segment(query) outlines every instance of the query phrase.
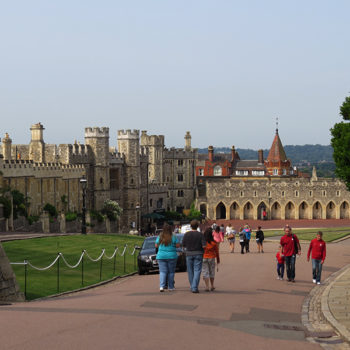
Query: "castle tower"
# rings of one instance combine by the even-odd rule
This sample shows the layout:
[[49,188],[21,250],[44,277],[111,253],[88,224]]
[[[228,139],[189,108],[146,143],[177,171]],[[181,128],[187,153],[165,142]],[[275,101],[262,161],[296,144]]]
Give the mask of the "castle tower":
[[2,140],[2,153],[5,161],[6,160],[11,160],[11,153],[12,139],[10,138],[8,133],[6,133],[4,138]]
[[278,133],[278,128],[276,128],[276,133],[271,147],[267,158],[264,162],[267,170],[267,175],[275,176],[290,175],[291,162],[287,157],[283,146]]
[[185,140],[185,151],[190,151],[192,150],[191,143],[191,136],[190,131],[187,131],[185,137],[184,136]]
[[96,127],[87,127],[85,130],[85,143],[88,149],[89,155],[89,165],[86,165],[87,169],[86,169],[88,184],[88,207],[98,210],[102,208],[105,200],[109,199],[110,195],[110,184],[109,161],[109,127],[104,127],[100,128]]
[[43,133],[44,129],[43,125],[39,122],[39,123],[32,125],[30,129],[31,131],[31,141],[29,145],[29,160],[33,160],[34,162],[43,163],[45,162],[45,144],[43,138]]
[[140,195],[141,175],[140,168],[140,143],[139,130],[118,130],[118,152],[123,155],[125,159],[124,187],[123,196],[123,201],[122,205],[123,209],[122,225],[124,229],[136,228],[139,218],[139,212],[137,208],[141,204]]
[[149,153],[149,182],[155,182],[159,183],[164,181],[164,171],[163,167],[164,161],[164,135],[147,135],[147,131],[142,131],[141,138],[141,146],[145,147]]

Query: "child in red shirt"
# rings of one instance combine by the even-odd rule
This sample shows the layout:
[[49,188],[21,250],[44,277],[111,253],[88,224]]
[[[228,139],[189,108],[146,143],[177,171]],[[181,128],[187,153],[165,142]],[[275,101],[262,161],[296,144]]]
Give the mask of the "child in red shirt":
[[311,260],[310,259],[310,254],[311,252],[312,264],[313,283],[321,284],[320,279],[321,281],[321,276],[322,268],[324,261],[326,257],[326,243],[322,240],[322,236],[323,234],[320,230],[317,234],[316,238],[311,241],[310,244],[307,255],[307,261]]
[[284,272],[284,267],[285,261],[284,256],[282,253],[282,247],[283,246],[279,245],[279,250],[276,255],[277,265],[277,272],[278,276],[277,279],[279,280],[283,280]]

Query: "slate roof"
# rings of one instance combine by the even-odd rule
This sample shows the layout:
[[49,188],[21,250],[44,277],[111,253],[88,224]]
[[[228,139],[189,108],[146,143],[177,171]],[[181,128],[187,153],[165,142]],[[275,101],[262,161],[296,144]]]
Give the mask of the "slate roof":
[[258,169],[265,169],[265,168],[264,164],[258,163],[258,160],[239,160],[235,165],[235,169],[253,169],[251,168]]

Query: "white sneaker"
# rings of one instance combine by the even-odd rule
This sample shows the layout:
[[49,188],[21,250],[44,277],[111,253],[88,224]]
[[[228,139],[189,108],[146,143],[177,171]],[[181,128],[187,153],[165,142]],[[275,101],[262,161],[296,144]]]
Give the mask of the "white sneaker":
[[320,285],[321,283],[322,282],[317,282],[317,285]]
[[164,292],[164,288],[162,287],[160,287],[160,292]]
[[316,279],[313,279],[313,283],[316,283]]
[[280,277],[278,275],[277,280],[280,280]]

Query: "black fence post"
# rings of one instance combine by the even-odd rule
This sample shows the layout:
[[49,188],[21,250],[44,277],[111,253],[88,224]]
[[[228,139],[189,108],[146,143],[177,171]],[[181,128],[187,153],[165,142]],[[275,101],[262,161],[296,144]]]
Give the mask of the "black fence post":
[[82,270],[81,283],[83,287],[84,285],[84,249],[82,252]]
[[58,253],[57,266],[57,293],[59,293],[60,281],[60,253]]
[[101,257],[100,268],[100,282],[102,279],[102,267],[103,255],[103,253]]
[[124,249],[124,257],[123,255],[124,261],[124,273],[126,273],[126,250],[127,244],[125,244]]
[[113,274],[115,277],[116,266],[116,262],[117,250],[116,252],[117,247],[115,247],[114,263],[113,270]]
[[27,297],[27,260],[24,260],[25,265],[24,266],[24,290],[25,300]]
[[134,245],[134,258],[133,256],[134,260],[134,270],[136,270],[136,249]]

